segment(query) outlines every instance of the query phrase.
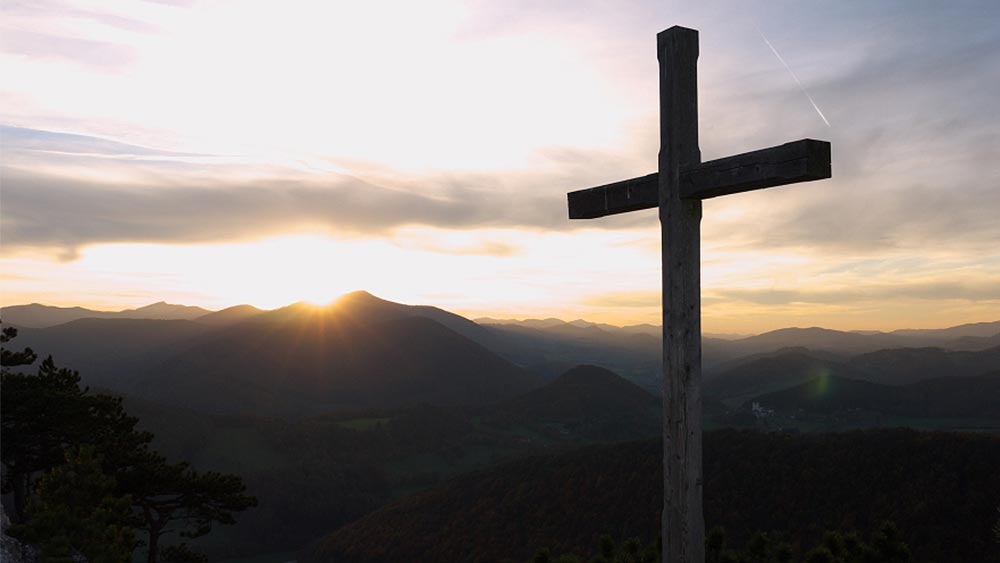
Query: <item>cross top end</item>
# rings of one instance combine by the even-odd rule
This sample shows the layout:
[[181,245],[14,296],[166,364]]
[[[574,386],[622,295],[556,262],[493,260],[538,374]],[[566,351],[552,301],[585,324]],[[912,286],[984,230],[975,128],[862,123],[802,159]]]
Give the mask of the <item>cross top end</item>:
[[666,43],[680,44],[684,44],[689,47],[692,47],[697,55],[699,42],[699,34],[698,30],[693,29],[680,26],[673,26],[665,30],[661,31],[657,34],[657,39],[658,53],[662,53]]

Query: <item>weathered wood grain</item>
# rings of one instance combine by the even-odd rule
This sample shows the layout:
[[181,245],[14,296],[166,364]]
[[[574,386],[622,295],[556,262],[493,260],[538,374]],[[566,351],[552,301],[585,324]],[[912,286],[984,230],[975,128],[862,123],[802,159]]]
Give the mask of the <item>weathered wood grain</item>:
[[702,509],[702,436],[700,289],[700,224],[703,203],[697,199],[683,199],[681,169],[695,167],[700,161],[698,134],[697,84],[698,31],[673,26],[657,35],[660,76],[660,104],[659,207],[661,230],[663,314],[664,506],[662,517],[663,559],[664,563],[704,563],[704,519]]
[[781,145],[706,162],[682,172],[681,185],[682,198],[706,199],[726,195],[789,184],[830,178],[832,173],[830,142],[804,139]]
[[[759,189],[830,178],[832,174],[830,142],[810,139],[803,139],[768,148],[723,158],[685,167],[680,172],[681,194],[683,198],[705,199]],[[658,172],[648,175],[587,189],[570,192],[567,196],[570,219],[588,219],[658,207]]]

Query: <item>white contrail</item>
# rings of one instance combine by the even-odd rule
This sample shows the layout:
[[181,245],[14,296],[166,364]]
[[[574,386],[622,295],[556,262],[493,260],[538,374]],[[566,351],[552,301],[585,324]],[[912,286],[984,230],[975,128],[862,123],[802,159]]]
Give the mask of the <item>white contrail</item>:
[[766,44],[792,76],[799,88],[809,101],[828,128],[831,128],[830,124],[807,90],[806,90],[797,76],[784,59],[778,52],[758,26],[757,30]]

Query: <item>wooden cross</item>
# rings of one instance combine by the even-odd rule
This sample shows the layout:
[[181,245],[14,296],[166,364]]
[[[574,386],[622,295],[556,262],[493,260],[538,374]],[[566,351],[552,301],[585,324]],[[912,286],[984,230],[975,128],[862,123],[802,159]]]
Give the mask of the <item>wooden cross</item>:
[[660,148],[657,173],[568,194],[569,219],[585,219],[658,207],[661,226],[663,326],[664,504],[662,519],[663,559],[665,563],[702,563],[704,559],[704,522],[702,504],[702,430],[700,272],[700,224],[703,199],[764,188],[831,177],[830,143],[809,139],[702,163],[698,141],[697,86],[698,31],[676,26],[656,35],[660,77]]

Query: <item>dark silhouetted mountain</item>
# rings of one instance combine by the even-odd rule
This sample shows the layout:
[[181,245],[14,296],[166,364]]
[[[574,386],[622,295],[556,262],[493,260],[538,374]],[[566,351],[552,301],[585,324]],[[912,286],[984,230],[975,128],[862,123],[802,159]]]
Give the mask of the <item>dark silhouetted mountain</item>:
[[[514,319],[502,319],[486,317],[474,319],[476,323],[486,325],[513,325],[539,329],[546,329],[558,327],[562,325],[571,325],[583,328],[596,327],[607,332],[623,332],[633,334],[644,334],[658,338],[661,338],[662,330],[660,326],[646,323],[633,325],[619,326],[602,323],[596,323],[580,319],[572,321],[566,321],[556,318],[518,320]],[[724,334],[704,333],[703,337],[731,340],[749,337],[749,334]]]
[[1000,346],[980,351],[951,351],[938,348],[908,348],[888,349],[855,356],[850,361],[850,365],[862,371],[868,372],[873,375],[863,378],[886,384],[904,384],[933,378],[949,376],[973,376],[1000,369]]
[[954,340],[949,341],[946,346],[950,349],[955,350],[975,351],[1000,346],[1000,334],[988,337],[964,336]]
[[165,320],[190,320],[205,315],[211,311],[198,307],[168,304],[164,302],[159,302],[141,308],[118,311],[100,311],[77,307],[66,308],[35,304],[4,307],[0,317],[5,324],[34,328],[45,328],[81,319],[96,318],[156,319]]
[[493,334],[491,347],[515,363],[525,366],[551,380],[563,373],[568,365],[589,364],[603,366],[650,391],[658,391],[662,348],[659,338],[640,333],[630,333],[619,330],[607,331],[596,326],[579,326],[563,323],[555,327],[540,329],[519,324],[485,325]]
[[595,417],[610,411],[626,412],[659,407],[659,399],[643,389],[606,369],[590,365],[581,365],[571,369],[544,386],[504,403],[503,408],[540,419],[562,420]]
[[889,333],[864,331],[845,332],[816,327],[808,328],[785,328],[746,338],[721,342],[726,355],[733,358],[774,351],[782,348],[799,347],[845,355],[854,355],[892,348],[919,347],[940,347],[948,349],[970,349],[978,343],[984,348],[997,343],[989,340],[983,341],[974,339],[995,337],[1000,330],[1000,321],[985,323],[977,323],[935,330],[901,330]]
[[777,330],[746,338],[727,342],[736,357],[772,351],[783,348],[800,347],[812,350],[854,354],[863,353],[900,345],[904,338],[883,334],[870,335],[813,327],[809,328],[789,328]]
[[555,318],[537,319],[526,319],[522,320],[510,319],[499,319],[487,317],[482,317],[473,320],[478,324],[485,325],[512,325],[538,329],[543,329],[569,324],[563,320]]
[[426,317],[484,346],[488,346],[493,336],[490,332],[474,322],[459,315],[432,306],[418,305],[406,305],[381,299],[365,291],[356,291],[343,296],[330,307],[337,310],[339,315],[351,317],[368,322],[376,322],[382,320],[392,320],[407,317]]
[[952,340],[967,337],[990,337],[1000,334],[1000,321],[971,323],[942,329],[903,329],[892,331],[891,334],[915,338],[946,340]]
[[803,347],[790,347],[739,357],[704,369],[704,377],[706,381],[714,378],[721,374],[760,360],[777,356],[796,353],[806,355],[821,360],[839,363],[846,363],[852,356],[821,350],[813,350]]
[[141,392],[144,396],[195,409],[216,412],[306,413],[334,409],[399,406],[424,402],[432,404],[484,404],[522,393],[540,384],[537,378],[432,319],[419,316],[393,318],[392,303],[366,300],[360,308],[358,303],[319,308],[299,304],[268,312],[203,337],[199,342],[163,363]]
[[601,442],[631,440],[659,434],[661,430],[661,411],[660,400],[640,387],[603,368],[583,364],[573,368],[542,387],[498,405],[496,410],[512,420],[512,424],[521,423],[527,426],[556,425],[564,432]]
[[3,307],[0,317],[5,324],[21,327],[38,328],[44,328],[84,318],[109,318],[114,316],[117,312],[92,310],[80,307],[56,307],[34,303],[29,305],[19,305]]
[[862,379],[862,373],[857,369],[847,364],[817,357],[802,349],[793,350],[769,355],[764,355],[718,374],[704,382],[704,395],[726,399],[743,399],[761,394],[794,386],[824,375],[834,375],[856,379]]
[[[541,380],[441,324],[445,323],[487,341],[490,331],[459,316],[433,307],[408,306],[382,300],[364,292],[356,292],[323,309],[302,303],[266,312],[245,305],[198,317],[197,321],[174,321],[127,319],[83,319],[44,329],[24,329],[18,341],[79,370],[86,383],[163,402],[211,412],[249,412],[306,414],[324,409],[383,407],[427,402],[433,404],[481,404],[515,396],[541,384]],[[155,313],[166,313],[162,305],[145,310]]]
[[894,386],[854,380],[832,375],[819,377],[798,386],[757,397],[752,400],[780,412],[796,412],[801,411],[827,414],[855,409],[885,414],[914,417],[973,417],[1000,418],[1000,371],[991,374],[974,377],[955,376],[925,380],[906,385]]
[[[911,548],[914,562],[959,561],[1000,562],[990,531],[996,519],[996,499],[1000,497],[1000,440],[998,436],[884,430],[815,435],[764,434],[751,432],[717,431],[705,434],[704,485],[706,527],[723,526],[732,542],[740,546],[754,531],[786,532],[792,542],[816,542],[823,529],[873,530],[881,520],[894,520]],[[460,477],[435,489],[401,499],[337,530],[298,555],[302,563],[467,562],[527,561],[536,550],[546,546],[556,553],[575,552],[587,560],[603,532],[620,539],[635,536],[648,543],[658,536],[662,503],[662,453],[659,440],[588,448],[566,454],[518,460],[490,470]]]
[[249,305],[238,305],[218,311],[206,314],[195,319],[198,323],[207,324],[213,326],[228,326],[248,319],[264,313],[265,311]]
[[121,318],[142,319],[177,320],[190,320],[198,318],[212,312],[201,307],[172,304],[162,301],[135,309],[128,309],[120,311],[115,317]]
[[160,320],[109,318],[103,319],[85,318],[41,329],[21,329],[18,336],[18,344],[32,348],[43,356],[52,355],[57,365],[69,367],[80,372],[84,384],[105,387],[118,392],[133,392],[144,379],[150,376],[159,363],[195,343],[210,331],[205,325],[186,320]]
[[[662,353],[660,326],[644,324],[621,327],[579,320],[568,322],[553,318],[520,320],[481,318],[476,322],[495,331],[496,337],[489,343],[483,343],[495,349],[503,349],[503,355],[518,364],[527,366],[551,378],[560,374],[566,367],[582,363],[589,363],[606,366],[648,390],[658,393],[660,367],[659,358]],[[709,367],[737,357],[727,349],[727,338],[703,337],[703,365]]]

